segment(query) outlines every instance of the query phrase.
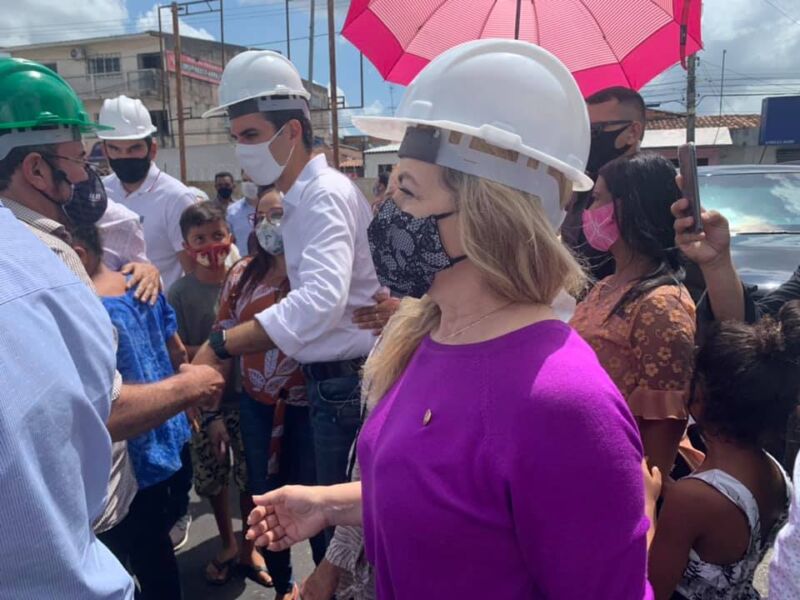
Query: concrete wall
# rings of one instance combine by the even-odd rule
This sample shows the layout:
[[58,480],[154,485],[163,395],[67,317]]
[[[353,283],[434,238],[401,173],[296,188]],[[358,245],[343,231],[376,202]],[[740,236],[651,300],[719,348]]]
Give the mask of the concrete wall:
[[[187,147],[186,157],[187,171],[187,181],[192,182],[213,182],[213,178],[216,173],[222,171],[230,171],[239,181],[240,177],[240,169],[235,157],[234,148],[230,143]],[[179,154],[177,148],[159,148],[155,161],[160,168],[176,178],[180,177]]]
[[731,130],[731,136],[734,146],[724,148],[720,149],[720,164],[773,164],[777,163],[776,156],[777,147],[773,146],[759,146],[759,131],[756,127],[751,129],[745,129]]
[[395,165],[398,163],[399,159],[396,152],[392,152],[370,153],[368,152],[364,154],[364,177],[373,180],[378,178],[379,170],[379,165]]

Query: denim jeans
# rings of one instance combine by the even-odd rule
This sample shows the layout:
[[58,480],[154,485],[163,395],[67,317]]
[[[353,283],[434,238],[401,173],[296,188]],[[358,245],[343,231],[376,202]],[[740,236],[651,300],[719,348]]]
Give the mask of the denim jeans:
[[[274,407],[256,401],[243,391],[240,397],[240,425],[248,477],[248,491],[254,495],[260,495],[286,484],[314,485],[316,481],[313,440],[307,407],[286,406],[283,440],[281,446],[279,475],[271,477],[267,474],[274,413]],[[264,551],[265,559],[277,593],[289,593],[294,583],[292,573],[290,549],[279,552]],[[324,537],[317,536],[310,541],[315,562],[321,561],[325,553]]]
[[[351,448],[359,429],[361,417],[360,380],[358,373],[346,376],[319,381],[308,379],[308,395],[311,411],[311,421],[313,429],[317,479],[318,485],[331,485],[347,482],[348,460]],[[326,532],[326,546],[333,535],[333,527]]]

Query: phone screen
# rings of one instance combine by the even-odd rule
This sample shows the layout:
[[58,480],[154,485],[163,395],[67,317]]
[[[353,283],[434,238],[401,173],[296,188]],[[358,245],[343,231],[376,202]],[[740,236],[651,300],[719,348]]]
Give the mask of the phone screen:
[[694,218],[694,222],[692,228],[693,233],[702,231],[701,210],[697,165],[696,150],[693,143],[682,144],[678,149],[678,155],[680,171],[683,181],[683,195],[689,202],[689,212]]

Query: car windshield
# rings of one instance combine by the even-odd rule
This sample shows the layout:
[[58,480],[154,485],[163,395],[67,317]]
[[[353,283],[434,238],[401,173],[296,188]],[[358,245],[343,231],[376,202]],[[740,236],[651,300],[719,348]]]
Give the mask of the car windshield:
[[704,209],[719,211],[729,220],[733,233],[800,232],[800,169],[798,172],[772,173],[729,173],[701,174],[699,178],[701,203]]

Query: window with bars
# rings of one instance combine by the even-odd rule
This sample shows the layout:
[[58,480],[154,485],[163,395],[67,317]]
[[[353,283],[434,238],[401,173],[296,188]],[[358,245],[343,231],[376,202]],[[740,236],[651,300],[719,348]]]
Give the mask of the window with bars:
[[160,53],[156,52],[157,53],[143,53],[137,55],[138,67],[140,69],[162,69],[162,61]]
[[88,58],[87,62],[89,74],[102,74],[121,73],[120,56],[118,55],[107,55],[105,56],[96,56]]

